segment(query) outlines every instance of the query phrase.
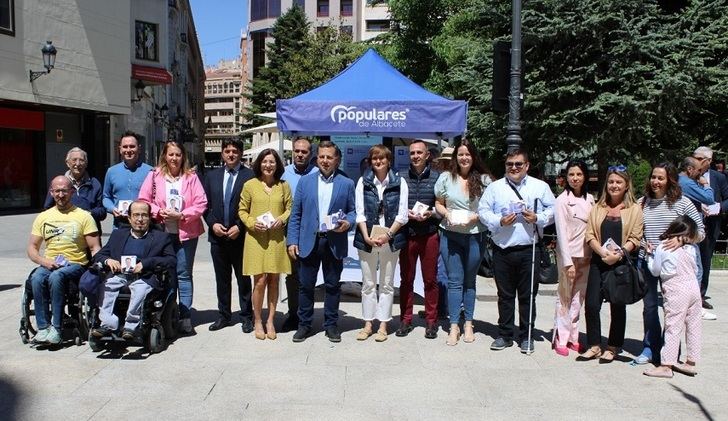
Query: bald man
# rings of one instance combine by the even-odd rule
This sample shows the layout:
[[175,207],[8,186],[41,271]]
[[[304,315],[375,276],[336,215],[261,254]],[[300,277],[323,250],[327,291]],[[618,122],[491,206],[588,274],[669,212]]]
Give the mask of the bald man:
[[[34,221],[27,249],[28,258],[40,266],[31,274],[31,281],[38,333],[34,336],[34,342],[58,344],[62,341],[62,317],[64,313],[65,297],[65,287],[67,282],[80,278],[88,261],[87,249],[93,256],[100,248],[98,230],[95,222],[90,213],[72,204],[71,199],[75,190],[69,178],[65,176],[57,176],[50,182],[49,193],[55,202],[54,206],[38,215]],[[52,319],[49,325],[48,302],[46,297],[50,297]],[[39,254],[42,242],[46,242],[44,255]]]

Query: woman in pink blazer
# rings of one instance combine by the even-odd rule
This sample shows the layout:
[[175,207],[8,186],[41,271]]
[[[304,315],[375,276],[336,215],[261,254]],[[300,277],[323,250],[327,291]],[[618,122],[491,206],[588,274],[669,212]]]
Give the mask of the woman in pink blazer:
[[192,333],[191,312],[193,293],[193,265],[199,236],[205,231],[201,219],[207,205],[207,199],[202,184],[197,175],[189,166],[184,146],[176,141],[169,141],[164,145],[157,167],[149,173],[141,187],[139,197],[151,205],[152,216],[156,222],[163,223],[165,229],[173,238],[177,259],[177,272],[179,295],[180,319],[180,332],[187,334]]
[[555,221],[557,236],[557,263],[559,270],[558,296],[556,301],[555,322],[552,338],[552,346],[558,355],[569,356],[569,348],[580,353],[578,324],[581,310],[585,297],[591,253],[585,241],[585,233],[589,215],[595,199],[587,191],[587,187],[589,175],[587,166],[583,161],[573,160],[568,163],[566,169],[566,183],[564,192],[557,197],[555,204]]

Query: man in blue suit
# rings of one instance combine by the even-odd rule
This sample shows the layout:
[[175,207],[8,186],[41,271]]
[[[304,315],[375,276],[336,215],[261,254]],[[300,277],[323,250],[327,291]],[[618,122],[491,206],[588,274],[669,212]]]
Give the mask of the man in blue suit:
[[[322,266],[325,289],[324,311],[325,316],[324,327],[325,333],[331,342],[341,342],[341,336],[337,326],[340,297],[340,278],[343,267],[343,260],[348,254],[348,241],[347,232],[355,221],[354,182],[337,169],[341,160],[341,151],[332,141],[322,141],[318,148],[318,173],[311,173],[301,178],[297,186],[291,216],[289,220],[287,244],[290,258],[299,260],[299,325],[292,342],[301,342],[311,335],[314,303],[314,293],[319,267]],[[339,220],[334,228],[329,230],[322,229],[325,217],[341,211],[346,216]]]
[[239,139],[224,139],[220,148],[224,166],[213,170],[206,175],[203,185],[208,201],[204,217],[209,229],[208,237],[215,276],[219,318],[209,326],[209,331],[215,331],[230,325],[232,317],[231,307],[232,281],[231,270],[235,275],[238,287],[238,299],[240,307],[241,327],[245,334],[253,331],[251,297],[251,281],[249,277],[242,274],[242,259],[245,234],[245,227],[238,215],[238,210],[243,184],[254,176],[253,172],[241,164],[243,145]]
[[[703,308],[709,310],[714,308],[706,299],[706,295],[708,284],[712,258],[716,243],[720,235],[720,231],[722,214],[728,212],[728,182],[723,174],[709,168],[712,161],[713,151],[709,147],[701,146],[694,151],[693,158],[701,162],[701,168],[704,173],[703,177],[708,186],[712,188],[715,202],[721,205],[718,213],[710,215],[707,211],[703,213],[706,214],[705,221],[705,239],[699,244],[703,269],[703,273],[701,283],[701,294],[703,298],[702,304]],[[713,320],[717,317],[711,313],[703,312],[703,319]]]

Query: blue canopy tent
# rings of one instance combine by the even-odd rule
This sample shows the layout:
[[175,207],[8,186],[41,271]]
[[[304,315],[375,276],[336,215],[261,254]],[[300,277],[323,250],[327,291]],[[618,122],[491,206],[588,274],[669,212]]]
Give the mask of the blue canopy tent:
[[353,63],[325,84],[293,98],[276,101],[277,124],[280,131],[287,135],[315,136],[365,134],[392,137],[417,138],[450,138],[464,134],[466,127],[467,105],[465,101],[451,100],[427,91],[404,76],[373,50],[369,49]]

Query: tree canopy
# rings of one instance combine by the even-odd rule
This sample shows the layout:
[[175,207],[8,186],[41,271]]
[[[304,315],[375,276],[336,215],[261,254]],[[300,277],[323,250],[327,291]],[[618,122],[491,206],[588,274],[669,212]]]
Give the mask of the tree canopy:
[[[680,10],[665,10],[654,0],[530,0],[523,5],[524,80],[523,139],[535,159],[578,156],[594,157],[601,167],[610,162],[626,162],[637,159],[677,159],[699,144],[721,146],[728,132],[728,3],[721,0],[693,0]],[[489,0],[389,0],[395,30],[386,38],[390,48],[385,51],[404,73],[436,92],[469,102],[469,136],[489,155],[504,150],[507,118],[491,111],[493,41],[511,39],[511,2]]]

